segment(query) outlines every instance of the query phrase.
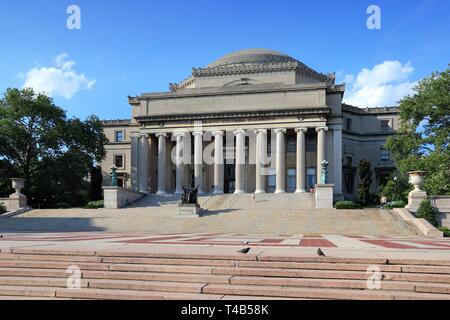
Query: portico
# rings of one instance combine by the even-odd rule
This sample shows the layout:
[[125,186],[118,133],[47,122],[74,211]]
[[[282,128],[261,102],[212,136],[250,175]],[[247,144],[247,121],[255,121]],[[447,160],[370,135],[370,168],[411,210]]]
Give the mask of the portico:
[[318,72],[286,54],[267,49],[249,49],[231,53],[203,67],[193,69],[192,74],[181,82],[170,84],[168,92],[144,93],[128,98],[132,115],[131,120],[106,121],[110,134],[115,140],[108,147],[108,158],[102,166],[107,175],[112,163],[118,164],[119,182],[127,188],[145,193],[166,194],[181,193],[183,186],[199,186],[199,194],[246,193],[264,194],[307,193],[313,191],[321,176],[321,161],[328,160],[328,183],[334,185],[334,199],[355,198],[357,182],[356,165],[363,158],[369,159],[378,172],[387,172],[392,166],[383,149],[384,141],[396,125],[397,111],[391,108],[362,109],[341,104],[345,88],[344,84],[336,84],[334,74],[325,74]]

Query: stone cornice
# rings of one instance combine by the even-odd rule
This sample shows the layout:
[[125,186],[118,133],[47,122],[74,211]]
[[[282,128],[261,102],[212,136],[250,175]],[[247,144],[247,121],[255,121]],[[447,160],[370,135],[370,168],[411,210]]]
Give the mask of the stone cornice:
[[138,103],[135,101],[178,98],[195,97],[213,96],[226,95],[245,94],[281,92],[300,91],[304,91],[322,89],[327,89],[328,87],[326,83],[317,83],[284,85],[286,84],[267,84],[233,87],[221,87],[207,88],[187,89],[182,91],[151,93],[145,93],[137,97],[130,97],[129,102]]
[[160,123],[166,121],[176,121],[195,120],[214,119],[237,118],[254,118],[263,117],[286,116],[318,116],[325,117],[329,115],[331,111],[331,109],[327,107],[323,107],[319,108],[302,108],[283,110],[271,110],[265,111],[265,110],[245,112],[229,112],[213,113],[191,114],[162,115],[160,116],[139,116],[134,118],[141,123]]
[[391,107],[384,107],[366,108],[362,108],[342,103],[342,111],[345,112],[353,113],[361,115],[365,115],[384,114],[397,114],[401,111],[400,110],[399,108],[395,106]]

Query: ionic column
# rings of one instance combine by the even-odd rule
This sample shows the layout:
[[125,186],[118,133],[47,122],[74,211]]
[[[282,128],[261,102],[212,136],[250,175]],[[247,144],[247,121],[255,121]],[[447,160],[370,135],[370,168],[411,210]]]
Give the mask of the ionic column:
[[326,159],[326,131],[329,129],[326,127],[318,127],[317,129],[316,127],[317,135],[317,183],[320,183],[321,171],[321,162]]
[[213,193],[218,194],[223,194],[223,185],[224,181],[223,172],[223,165],[224,161],[223,156],[223,137],[224,131],[213,131],[212,133],[214,136],[214,188]]
[[259,129],[254,131],[257,135],[256,144],[256,186],[255,193],[265,193],[265,183],[266,177],[262,174],[264,161],[267,150],[267,129]]
[[306,160],[305,135],[307,128],[296,128],[295,130],[297,134],[296,161],[296,193],[302,193],[306,192],[305,183]]
[[165,133],[158,133],[157,132],[156,137],[158,137],[158,189],[157,194],[165,194],[167,193],[166,186],[166,168],[168,164],[166,160],[166,142],[167,134]]
[[245,155],[245,130],[240,129],[233,131],[236,136],[236,143],[235,166],[235,193],[237,194],[245,192],[244,187],[244,177]]
[[199,186],[199,193],[204,193],[203,182],[203,174],[202,170],[203,158],[203,132],[199,131],[193,133],[194,137],[194,182],[195,186]]
[[139,147],[139,173],[138,171],[139,177],[139,191],[143,193],[148,193],[148,151],[149,147],[148,138],[148,134],[140,134]]
[[285,139],[284,134],[286,133],[286,129],[275,129],[274,131],[276,135],[276,188],[275,193],[285,193],[285,182],[286,176],[285,178],[286,173],[285,164]]
[[182,187],[184,176],[184,156],[181,155],[181,151],[185,152],[183,144],[187,133],[185,132],[175,132],[173,133],[176,138],[176,157],[175,162],[176,160],[176,186],[175,193],[182,193],[183,191]]

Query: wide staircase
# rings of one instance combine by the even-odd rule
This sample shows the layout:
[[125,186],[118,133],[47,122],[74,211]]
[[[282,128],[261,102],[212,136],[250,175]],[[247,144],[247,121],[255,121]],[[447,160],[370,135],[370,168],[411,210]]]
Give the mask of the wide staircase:
[[[268,299],[450,299],[450,260],[423,260],[401,259],[311,257],[240,254],[194,254],[108,251],[100,252],[76,251],[24,248],[17,248],[7,252],[0,253],[0,299]],[[367,280],[373,274],[367,272],[368,268],[378,268],[381,273],[381,289],[369,290]],[[76,265],[81,271],[81,289],[69,289],[66,285],[72,283],[73,274],[67,273],[68,267]]]

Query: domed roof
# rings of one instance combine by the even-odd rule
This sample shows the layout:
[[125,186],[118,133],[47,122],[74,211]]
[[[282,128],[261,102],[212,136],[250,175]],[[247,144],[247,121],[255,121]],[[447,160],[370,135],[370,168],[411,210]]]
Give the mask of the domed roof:
[[207,66],[208,68],[215,67],[220,67],[233,65],[240,64],[266,64],[277,63],[294,62],[298,62],[297,60],[283,53],[277,51],[265,49],[247,49],[243,50],[240,50],[226,55],[212,63]]

